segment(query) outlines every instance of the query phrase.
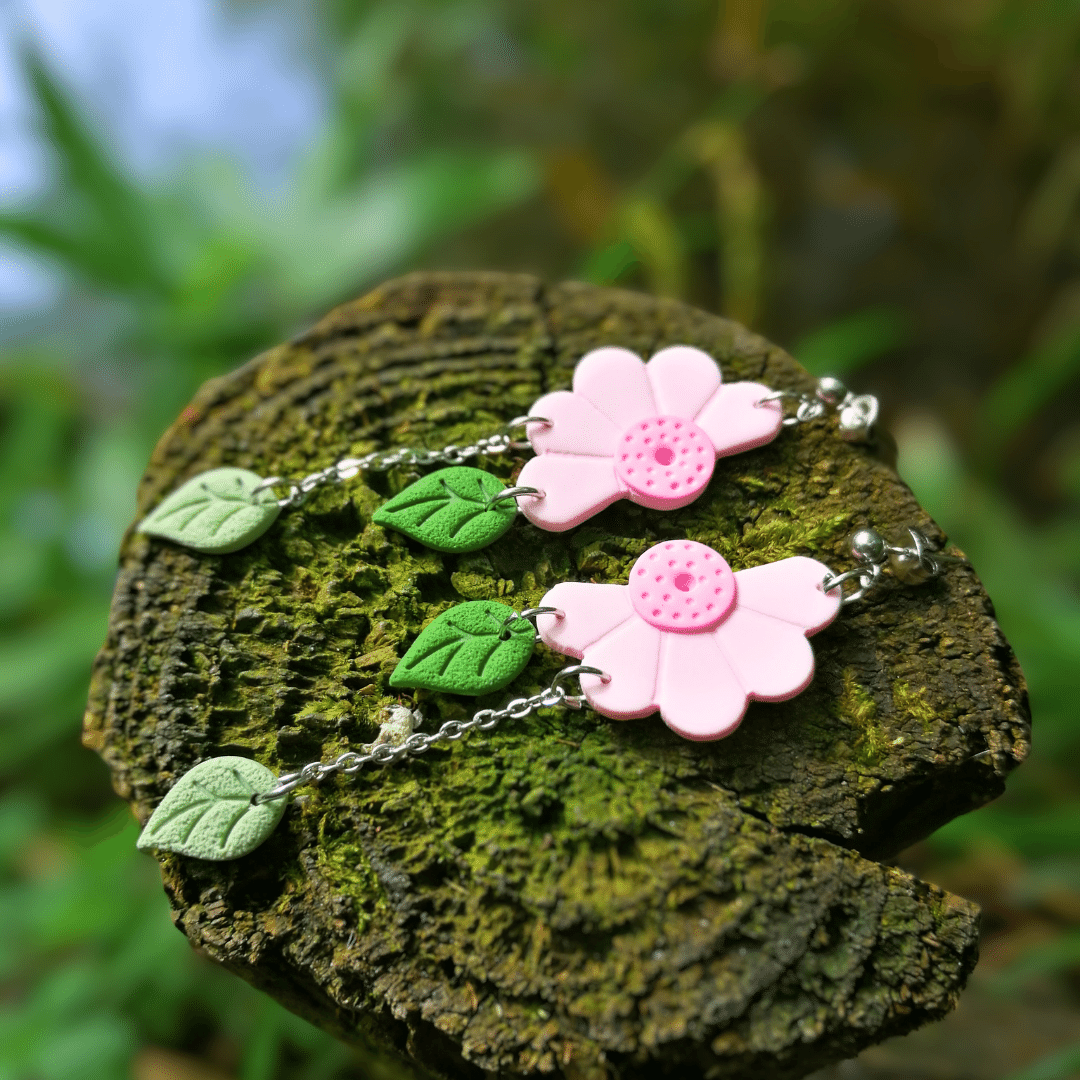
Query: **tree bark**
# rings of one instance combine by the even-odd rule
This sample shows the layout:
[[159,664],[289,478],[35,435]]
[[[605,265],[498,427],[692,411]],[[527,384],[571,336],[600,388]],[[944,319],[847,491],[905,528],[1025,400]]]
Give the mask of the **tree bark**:
[[[655,717],[622,723],[564,710],[446,745],[406,764],[304,789],[266,845],[235,863],[214,864],[167,854],[160,861],[177,924],[198,947],[320,1026],[400,1062],[401,1075],[601,1078],[796,1077],[944,1014],[953,1004],[976,957],[977,909],[880,861],[1003,791],[1003,779],[1029,748],[1025,683],[973,569],[958,564],[924,587],[880,589],[813,639],[818,672],[809,690],[785,704],[753,704],[737,733],[712,745],[680,740]],[[846,569],[845,538],[855,526],[920,526],[939,544],[944,538],[888,463],[819,422],[786,430],[769,446],[718,461],[708,493],[685,509],[663,515],[621,501],[568,534],[546,534],[520,520],[494,546],[471,555],[440,555],[370,523],[379,504],[415,477],[400,470],[321,490],[245,551],[204,556],[131,532],[124,542],[109,634],[95,668],[84,738],[110,765],[116,787],[144,821],[177,778],[200,759],[228,752],[253,757],[282,773],[372,741],[393,702],[387,677],[423,624],[449,601],[507,596],[523,608],[560,580],[622,581],[640,550],[665,538],[687,536],[718,548],[735,570],[800,553]],[[696,344],[719,359],[725,378],[805,391],[813,382],[785,352],[735,324],[677,303],[575,283],[548,288],[527,275],[413,274],[339,308],[302,336],[205,385],[158,444],[139,491],[141,514],[194,473],[225,463],[290,477],[374,448],[470,442],[522,412],[544,391],[568,386],[575,361],[593,346],[618,343],[647,356],[665,344]],[[539,647],[523,676],[480,708],[539,689],[566,660]],[[421,691],[426,730],[473,712],[472,701]],[[489,458],[482,466],[511,481],[526,457]]]

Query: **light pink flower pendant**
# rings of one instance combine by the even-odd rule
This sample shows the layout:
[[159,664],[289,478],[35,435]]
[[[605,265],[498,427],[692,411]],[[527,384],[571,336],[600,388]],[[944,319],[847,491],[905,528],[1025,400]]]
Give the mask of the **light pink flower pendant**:
[[750,700],[783,701],[800,693],[812,681],[815,660],[807,638],[832,622],[842,605],[839,587],[824,593],[822,583],[831,571],[823,564],[808,557],[795,557],[733,573],[720,553],[695,541],[679,540],[653,545],[633,564],[628,585],[563,582],[545,594],[540,606],[560,609],[562,617],[545,613],[536,622],[544,643],[608,674],[609,680],[583,674],[580,684],[590,705],[600,714],[617,719],[641,717],[657,711],[676,733],[691,740],[716,740],[732,733],[739,724]]
[[556,391],[537,400],[530,413],[551,420],[549,424],[529,423],[526,433],[537,456],[524,465],[518,483],[544,491],[545,495],[521,501],[523,512],[532,523],[550,532],[570,529],[621,498],[658,510],[673,510],[689,504],[705,490],[717,459],[771,442],[781,428],[783,415],[779,401],[763,401],[772,391],[759,383],[742,382],[722,386],[720,369],[708,354],[690,346],[673,346],[657,352],[647,364],[625,348],[604,347],[584,355],[575,369],[572,391]]

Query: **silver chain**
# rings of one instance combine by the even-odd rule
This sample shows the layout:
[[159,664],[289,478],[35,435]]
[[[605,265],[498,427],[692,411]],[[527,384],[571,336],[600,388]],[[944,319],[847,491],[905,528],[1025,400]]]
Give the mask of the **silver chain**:
[[947,563],[965,563],[966,559],[934,550],[926,536],[916,528],[908,527],[907,531],[911,540],[910,544],[890,544],[881,534],[870,528],[859,529],[851,536],[851,553],[861,565],[839,574],[828,573],[821,583],[822,590],[827,593],[849,581],[857,581],[858,589],[846,595],[841,591],[841,604],[845,606],[860,599],[880,584],[885,566],[890,565],[895,575],[907,584],[915,584],[941,575]]
[[507,719],[523,719],[542,708],[564,707],[580,709],[585,699],[579,695],[569,695],[561,684],[565,679],[586,674],[596,675],[606,682],[611,678],[599,669],[576,663],[564,668],[555,675],[548,687],[534,695],[515,699],[498,710],[482,709],[467,721],[447,720],[432,734],[414,733],[400,745],[376,744],[368,752],[346,751],[331,762],[312,762],[293,772],[281,776],[271,790],[253,797],[253,803],[263,803],[284,797],[301,785],[318,782],[336,773],[352,776],[370,763],[389,765],[406,756],[419,756],[440,743],[457,741],[473,730],[490,731]]
[[843,440],[853,442],[868,442],[872,437],[873,427],[878,418],[880,408],[878,400],[874,395],[867,394],[855,395],[839,379],[830,376],[819,379],[814,395],[781,390],[767,395],[754,404],[759,407],[771,401],[790,401],[798,403],[794,414],[784,418],[783,426],[791,426],[820,419],[832,411],[838,415],[838,430]]
[[[478,456],[500,454],[512,449],[525,449],[530,443],[517,441],[512,436],[514,430],[528,423],[542,423],[550,425],[551,421],[543,417],[521,416],[509,422],[502,431],[464,446],[453,444],[437,449],[401,447],[390,450],[373,451],[360,457],[347,457],[297,480],[289,480],[276,476],[261,481],[250,493],[254,497],[263,491],[279,485],[288,485],[288,493],[277,501],[281,508],[296,507],[305,501],[311,492],[322,486],[346,482],[364,471],[385,471],[400,465],[430,465],[438,463],[460,465]],[[533,493],[517,489],[510,489],[522,493]],[[498,497],[505,499],[507,492]]]
[[[279,476],[267,477],[252,489],[251,496],[281,485],[287,486],[287,493],[276,501],[281,508],[293,508],[303,503],[313,491],[323,486],[343,483],[354,478],[362,471],[385,471],[401,465],[425,466],[435,464],[461,465],[478,456],[502,454],[511,449],[526,449],[531,444],[513,439],[514,430],[529,423],[552,424],[551,420],[543,417],[519,416],[508,423],[502,431],[465,445],[450,444],[439,449],[401,447],[390,450],[376,450],[360,457],[346,457],[298,479],[289,480]],[[854,395],[835,377],[820,378],[814,396],[788,391],[776,391],[761,398],[755,404],[760,407],[771,401],[793,401],[798,403],[794,414],[782,420],[785,426],[814,421],[834,410],[838,415],[838,426],[842,439],[855,442],[869,441],[879,412],[879,403],[873,395]],[[499,498],[526,494],[542,494],[533,489],[511,489]]]
[[[468,721],[448,720],[432,734],[414,733],[399,745],[375,744],[368,752],[346,751],[330,762],[315,761],[280,777],[272,790],[253,796],[253,803],[263,803],[282,798],[300,786],[318,782],[334,774],[354,775],[369,763],[390,765],[407,756],[419,756],[442,742],[456,742],[473,730],[491,731],[507,719],[524,719],[540,709],[560,707],[580,709],[586,699],[581,695],[570,695],[561,684],[567,679],[587,674],[599,676],[604,683],[611,677],[597,668],[575,663],[560,670],[548,686],[535,695],[513,699],[500,709],[480,709]],[[841,588],[841,604],[845,606],[860,599],[880,583],[885,566],[891,563],[894,573],[911,584],[941,575],[947,563],[966,562],[962,557],[944,554],[932,549],[927,538],[918,529],[908,527],[911,544],[891,544],[872,528],[856,530],[851,539],[851,553],[861,565],[839,574],[828,573],[820,584],[825,593]],[[514,620],[544,614],[563,615],[557,608],[539,607],[512,614],[504,623],[504,627]],[[843,595],[842,586],[848,581],[858,581],[858,589]]]

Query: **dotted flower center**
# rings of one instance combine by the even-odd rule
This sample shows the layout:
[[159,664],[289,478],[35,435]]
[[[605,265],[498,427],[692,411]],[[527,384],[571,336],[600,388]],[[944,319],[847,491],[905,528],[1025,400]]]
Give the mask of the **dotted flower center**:
[[649,624],[661,630],[682,633],[695,633],[714,629],[733,610],[736,600],[736,579],[725,559],[710,547],[693,541],[680,540],[662,543],[647,550],[635,563],[631,571],[629,585],[631,602],[637,614]]
[[631,426],[620,439],[615,455],[615,469],[620,479],[634,492],[660,507],[667,504],[684,505],[698,496],[710,480],[715,462],[715,451],[705,431],[692,421],[668,415],[646,418]]

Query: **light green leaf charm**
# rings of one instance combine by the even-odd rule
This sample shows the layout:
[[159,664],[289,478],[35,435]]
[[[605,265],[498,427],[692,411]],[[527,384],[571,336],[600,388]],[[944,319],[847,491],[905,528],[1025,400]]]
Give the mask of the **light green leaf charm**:
[[138,527],[139,532],[168,539],[190,548],[209,553],[229,553],[245,547],[264,533],[278,516],[280,509],[273,494],[267,489],[253,496],[252,491],[263,479],[247,469],[223,467],[198,474],[166,498]]
[[456,605],[440,615],[424,629],[390,676],[391,687],[423,688],[467,695],[478,696],[503,688],[525,668],[533,651],[535,629],[527,618],[505,622],[513,612],[510,607],[491,601],[472,601]]
[[171,789],[150,817],[137,842],[141,850],[160,849],[213,861],[235,859],[252,851],[266,839],[277,825],[284,811],[287,799],[283,798],[255,805],[251,803],[252,795],[265,793],[273,788],[277,779],[271,771],[255,761],[235,756],[224,756],[203,761],[184,774]]
[[455,466],[436,471],[415,482],[384,504],[374,515],[375,522],[403,533],[438,551],[457,553],[475,551],[493,542],[511,526],[517,509],[516,503],[512,498],[494,504],[490,501],[506,489],[500,480],[481,470],[466,466]]

